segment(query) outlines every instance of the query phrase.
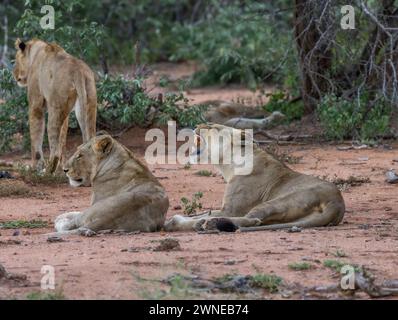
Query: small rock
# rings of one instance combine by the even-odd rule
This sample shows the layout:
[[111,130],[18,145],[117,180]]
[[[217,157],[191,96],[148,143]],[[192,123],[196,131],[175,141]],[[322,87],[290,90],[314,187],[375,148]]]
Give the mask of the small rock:
[[287,230],[287,232],[292,233],[301,232],[302,230],[302,228],[300,227],[295,226],[291,227],[291,228]]
[[369,159],[369,157],[359,157],[358,160],[361,161],[368,161]]
[[392,170],[390,170],[386,172],[386,182],[391,183],[389,184],[393,184],[398,183],[398,175]]
[[171,238],[161,239],[159,245],[154,248],[153,247],[153,251],[166,251],[177,250],[181,250],[180,244],[178,240],[173,238]]
[[19,236],[20,235],[20,231],[19,230],[15,230],[12,235],[13,236]]
[[226,260],[225,262],[224,260],[224,265],[235,265],[236,263],[236,261],[234,260]]
[[47,238],[47,242],[51,243],[60,242],[64,242],[64,239],[60,238],[62,237],[54,236],[50,236]]
[[177,205],[172,208],[175,210],[181,210],[182,209],[181,205]]

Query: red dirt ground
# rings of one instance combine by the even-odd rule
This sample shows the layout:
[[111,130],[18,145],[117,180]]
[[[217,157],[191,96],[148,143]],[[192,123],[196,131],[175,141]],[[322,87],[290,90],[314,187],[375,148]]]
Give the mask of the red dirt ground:
[[[338,273],[324,266],[324,260],[337,260],[366,267],[378,280],[389,279],[398,279],[398,196],[398,185],[391,185],[384,182],[386,170],[398,167],[398,144],[393,142],[391,150],[383,147],[360,150],[338,151],[336,145],[316,144],[282,146],[280,150],[301,158],[299,162],[288,166],[300,172],[320,176],[346,178],[350,176],[370,178],[370,182],[343,190],[347,210],[343,223],[338,226],[304,230],[297,233],[282,231],[244,233],[199,234],[192,232],[167,233],[163,232],[128,235],[107,234],[90,237],[72,236],[64,237],[64,242],[49,243],[45,234],[53,231],[53,221],[56,216],[67,211],[81,211],[89,206],[91,188],[73,188],[65,184],[50,186],[37,185],[32,187],[34,191],[45,193],[43,197],[0,198],[0,221],[41,219],[49,222],[49,228],[21,229],[19,235],[13,235],[16,230],[0,229],[0,262],[8,272],[26,275],[28,280],[23,287],[13,282],[0,282],[0,298],[26,298],[28,294],[40,291],[41,269],[43,265],[55,266],[56,291],[68,299],[129,299],[152,298],[192,298],[249,297],[273,299],[304,298],[341,298],[345,296],[334,293],[328,293],[318,296],[284,292],[274,293],[262,292],[251,295],[222,294],[206,290],[199,291],[188,287],[173,289],[162,281],[172,274],[193,275],[206,279],[232,274],[254,275],[258,273],[273,274],[282,277],[286,285],[316,286],[338,284],[340,280]],[[220,208],[225,185],[221,176],[202,177],[195,175],[196,171],[204,169],[216,171],[211,165],[193,165],[189,168],[179,165],[154,165],[149,166],[167,190],[170,200],[169,217],[182,211],[179,207],[181,197],[190,197],[197,191],[203,191],[202,203],[205,210]],[[144,149],[144,130],[132,129],[121,137],[121,141],[142,158]],[[244,89],[211,89],[200,89],[200,100],[210,91],[210,99],[249,97],[254,94]],[[179,241],[182,250],[174,251],[152,251],[158,241],[171,236]],[[310,270],[296,271],[289,268],[288,264],[305,261],[312,265]],[[0,160],[21,161],[21,154],[1,155]],[[72,136],[69,140],[69,152],[73,152],[80,138]],[[356,294],[355,298],[368,298],[366,294]]]

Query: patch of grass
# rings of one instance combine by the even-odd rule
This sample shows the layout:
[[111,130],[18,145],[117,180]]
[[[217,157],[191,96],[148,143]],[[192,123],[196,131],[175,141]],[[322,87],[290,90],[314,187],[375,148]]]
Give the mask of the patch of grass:
[[213,176],[213,172],[208,170],[200,170],[196,172],[195,171],[195,175],[208,177]]
[[340,272],[341,268],[345,265],[347,264],[337,260],[325,260],[323,263],[324,266],[331,269],[335,270],[336,272]]
[[185,197],[183,197],[180,199],[183,207],[183,211],[185,215],[191,215],[196,213],[197,209],[202,209],[202,204],[199,200],[203,197],[203,193],[201,192],[196,192],[193,196],[191,200]]
[[189,170],[191,168],[191,164],[190,163],[186,163],[188,164],[185,164],[183,168],[185,169],[183,170]]
[[334,254],[335,256],[340,258],[347,257],[347,255],[344,251],[340,250],[337,250]]
[[292,263],[288,265],[289,269],[291,269],[297,271],[308,270],[312,268],[312,265],[306,262],[299,262],[295,263]]
[[57,290],[59,291],[49,292],[44,292],[38,291],[27,294],[26,299],[29,300],[66,300],[66,298],[63,293],[64,292]]
[[225,274],[219,277],[214,278],[214,282],[222,284],[223,283],[233,280],[233,278],[237,276],[237,274],[232,274],[226,273],[228,274]]
[[324,266],[333,270],[337,272],[340,272],[343,266],[348,265],[352,266],[356,272],[357,272],[361,271],[361,267],[358,266],[353,264],[344,262],[337,260],[325,260],[323,263]]
[[8,221],[2,222],[0,224],[0,229],[14,229],[27,228],[31,229],[36,228],[44,228],[48,227],[48,223],[47,221],[39,220],[32,220],[28,221],[24,220],[10,220],[12,221]]
[[252,275],[250,281],[252,286],[265,289],[272,293],[279,291],[279,287],[282,283],[283,279],[280,277],[275,275],[263,274],[257,274],[253,276]]
[[19,175],[22,180],[28,183],[37,184],[46,184],[44,185],[62,184],[67,183],[68,179],[65,175],[59,175],[42,172],[39,172],[30,167],[23,164],[18,164],[17,167],[17,171]]
[[[165,280],[161,281],[153,279],[145,279],[138,275],[134,275],[138,282],[141,283],[149,282],[155,284],[155,288],[152,290],[148,290],[149,285],[145,284],[142,289],[140,289],[138,293],[143,299],[150,300],[165,300],[188,299],[197,298],[197,293],[195,293],[193,289],[191,284],[192,280],[189,279],[180,274],[173,274]],[[166,282],[170,287],[167,291],[159,287],[159,282]]]
[[31,189],[24,182],[13,179],[1,179],[0,182],[0,197],[20,196],[28,196],[32,194]]

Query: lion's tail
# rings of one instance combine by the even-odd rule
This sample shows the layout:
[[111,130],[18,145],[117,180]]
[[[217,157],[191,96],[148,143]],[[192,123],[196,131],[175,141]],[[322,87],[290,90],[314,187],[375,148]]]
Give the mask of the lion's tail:
[[77,94],[77,98],[79,103],[81,122],[81,126],[83,137],[83,141],[85,142],[95,136],[96,128],[96,111],[97,107],[96,88],[94,80],[79,73],[75,80],[75,86]]
[[268,230],[276,230],[292,228],[292,227],[305,228],[321,227],[331,225],[338,225],[342,221],[345,211],[344,202],[334,201],[330,201],[324,208],[322,213],[316,212],[305,217],[295,222],[291,222],[285,223],[268,225],[249,227],[243,227],[239,228],[241,232],[246,232]]

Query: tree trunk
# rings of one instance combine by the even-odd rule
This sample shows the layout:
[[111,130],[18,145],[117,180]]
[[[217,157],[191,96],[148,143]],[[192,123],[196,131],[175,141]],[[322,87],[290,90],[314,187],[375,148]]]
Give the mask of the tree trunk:
[[306,113],[313,112],[321,96],[329,91],[331,85],[328,79],[328,74],[330,70],[331,66],[332,51],[330,45],[330,36],[324,37],[325,33],[329,32],[330,14],[329,2],[324,0],[315,1],[309,0],[295,0],[295,24],[294,28],[299,60],[302,84],[302,95]]

